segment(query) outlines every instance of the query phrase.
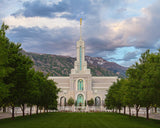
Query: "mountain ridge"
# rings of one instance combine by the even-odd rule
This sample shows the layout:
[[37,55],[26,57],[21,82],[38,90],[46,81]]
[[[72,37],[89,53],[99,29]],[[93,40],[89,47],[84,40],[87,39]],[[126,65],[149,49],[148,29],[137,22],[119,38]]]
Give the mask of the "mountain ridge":
[[[52,76],[69,76],[71,70],[74,66],[74,62],[76,59],[76,58],[68,56],[58,55],[48,54],[29,52],[27,52],[23,50],[22,53],[30,57],[33,61],[35,70],[41,71],[45,74],[51,73],[49,74]],[[85,56],[85,60],[87,61],[88,67],[89,69],[90,67],[92,76],[112,76],[125,77],[125,73],[127,69],[127,67],[124,67],[113,62],[110,62],[100,57],[95,57]]]

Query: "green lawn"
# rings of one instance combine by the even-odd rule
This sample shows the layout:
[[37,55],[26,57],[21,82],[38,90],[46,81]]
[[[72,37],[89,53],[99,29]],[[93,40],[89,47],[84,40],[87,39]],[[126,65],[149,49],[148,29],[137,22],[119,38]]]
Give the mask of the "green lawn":
[[160,121],[158,120],[147,120],[144,118],[129,117],[127,116],[111,113],[45,113],[47,114],[42,114],[23,117],[17,117],[15,120],[7,119],[0,120],[0,128],[160,128]]

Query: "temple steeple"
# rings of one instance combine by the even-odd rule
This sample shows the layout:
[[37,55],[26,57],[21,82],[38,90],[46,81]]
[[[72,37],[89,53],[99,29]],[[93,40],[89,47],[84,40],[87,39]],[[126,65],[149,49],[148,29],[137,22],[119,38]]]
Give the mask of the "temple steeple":
[[77,41],[77,47],[76,45],[77,53],[77,58],[74,64],[74,69],[71,70],[71,74],[81,73],[84,74],[82,73],[86,74],[90,74],[90,69],[87,69],[87,62],[85,60],[85,43],[82,39],[82,18],[80,18],[80,39],[81,40]]
[[80,18],[80,40],[82,40],[82,26],[81,28],[82,24],[82,18]]

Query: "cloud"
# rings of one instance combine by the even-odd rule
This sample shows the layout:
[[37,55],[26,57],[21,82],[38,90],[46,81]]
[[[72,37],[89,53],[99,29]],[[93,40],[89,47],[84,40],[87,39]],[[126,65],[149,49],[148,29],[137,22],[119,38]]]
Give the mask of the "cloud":
[[[145,51],[142,49],[157,49],[160,44],[160,33],[158,28],[160,28],[160,18],[159,14],[160,10],[159,6],[160,2],[158,0],[157,2],[153,4],[148,7],[141,10],[141,14],[140,16],[124,19],[118,22],[115,20],[109,23],[108,21],[104,20],[103,21],[99,19],[94,20],[94,16],[93,18],[86,19],[84,28],[85,30],[85,38],[89,48],[88,47],[89,51],[88,54],[92,56],[96,56],[98,55],[105,56],[105,51],[113,51],[117,48],[126,47],[130,47],[134,46],[136,48],[141,49],[141,51]],[[126,58],[123,59],[126,59],[130,55],[131,58],[131,53],[128,55],[126,52]],[[134,55],[133,58],[131,59],[135,59]]]
[[[68,0],[69,1],[62,0],[62,1],[55,3],[46,4],[45,2],[40,1],[24,2],[23,7],[24,8],[20,10],[10,16],[5,18],[4,21],[12,28],[18,28],[23,27],[28,28],[37,27],[41,29],[43,28],[52,29],[56,29],[56,33],[57,31],[63,35],[62,29],[66,27],[70,30],[73,29],[76,33],[76,35],[80,34],[78,29],[79,23],[78,21],[81,15],[83,18],[83,36],[86,42],[87,46],[87,48],[86,53],[93,56],[98,56],[102,55],[102,52],[115,49],[116,47],[112,45],[112,41],[101,36],[105,33],[108,28],[103,26],[102,23],[101,25],[102,19],[101,12],[106,12],[106,9],[111,8],[119,8],[120,2],[121,4],[120,0],[116,1],[108,0],[98,1],[100,0],[80,0],[82,1]],[[73,37],[68,37],[72,40],[69,41],[73,41]],[[40,40],[42,36],[40,36],[39,42],[43,42]],[[21,30],[19,31],[23,31],[21,29],[17,29],[16,31]],[[30,29],[25,29],[29,31],[30,33]],[[26,36],[21,34],[20,34],[22,36]],[[54,34],[57,35],[57,33]],[[17,36],[19,35],[14,35]],[[67,35],[70,36],[72,35]],[[21,37],[24,38],[26,37]]]
[[86,41],[86,46],[87,44],[86,49],[86,51],[87,55],[92,56],[97,56],[101,57],[105,55],[105,51],[109,51],[113,50],[111,49],[109,44],[112,43],[108,40],[103,40],[97,37],[92,37],[94,38],[88,38]]
[[[117,48],[124,47],[129,47],[134,46],[137,48],[154,48],[155,46],[159,46],[157,41],[159,40],[160,34],[158,29],[160,25],[159,11],[160,10],[156,3],[149,7],[142,10],[141,16],[125,19],[117,22],[115,21],[110,23],[105,20],[102,20],[100,15],[101,9],[98,12],[97,7],[104,7],[101,2],[97,1],[87,1],[89,2],[82,1],[78,3],[73,3],[75,2],[71,0],[65,5],[73,4],[70,9],[68,6],[66,12],[59,13],[58,10],[55,13],[55,15],[59,15],[59,18],[39,17],[30,17],[18,16],[16,17],[12,16],[5,18],[6,22],[11,26],[18,27],[22,26],[23,27],[29,28],[33,27],[44,28],[50,32],[48,29],[54,30],[54,34],[59,36],[59,34],[64,35],[63,28],[67,28],[69,31],[73,30],[77,36],[79,33],[78,27],[80,23],[76,20],[64,18],[65,13],[72,16],[77,13],[69,11],[76,7],[78,12],[83,11],[77,7],[84,2],[86,3],[86,7],[89,7],[84,11],[86,16],[89,15],[83,21],[83,37],[86,42],[87,47],[86,52],[88,55],[95,56],[105,56],[106,52],[104,51],[113,51]],[[57,4],[53,4],[56,6],[60,6],[65,1],[62,1]],[[66,35],[72,40],[67,41],[72,41],[74,40],[71,34]],[[57,41],[57,39],[53,39],[56,37],[46,37],[52,39],[52,41]],[[130,56],[134,58],[134,56],[131,56],[131,53],[129,54],[126,53],[126,58]],[[26,6],[26,9],[29,9],[31,2],[28,2],[29,6]],[[116,6],[114,2],[111,2],[110,5]],[[40,36],[39,42],[42,42],[43,38],[41,41],[42,36]],[[67,37],[62,38],[58,38],[61,40]],[[118,5],[117,9],[120,9]],[[52,6],[50,5],[44,5],[47,6]],[[44,32],[48,33],[47,31]],[[124,10],[126,9],[121,9]]]
[[36,16],[45,17],[52,17],[55,15],[52,13],[57,12],[64,12],[68,9],[66,7],[66,3],[64,3],[64,1],[62,5],[60,1],[57,5],[57,3],[53,3],[47,4],[47,2],[44,2],[40,0],[35,0],[37,1],[27,1],[23,3],[23,9],[21,9],[11,15],[16,16],[22,15],[26,17],[32,17]]
[[123,59],[125,61],[129,61],[133,59],[137,59],[137,51],[133,51],[135,52],[129,52],[126,54],[125,55]]
[[[112,8],[112,9],[118,6],[118,8],[121,4],[122,3],[128,3],[125,1],[121,2],[121,0],[115,0],[117,1],[109,0],[77,0],[79,1],[71,0],[61,0],[57,2],[53,2],[46,0],[45,1],[39,0],[36,0],[32,1],[25,1],[23,4],[23,8],[22,8],[11,14],[14,16],[18,16],[22,15],[26,17],[36,17],[34,16],[43,17],[56,17],[55,13],[69,12],[61,16],[69,19],[77,19],[81,18],[78,16],[83,16],[83,18],[84,18],[89,15],[94,15],[98,16],[102,10],[106,10],[108,8]],[[73,15],[68,15],[68,14],[72,14]]]
[[156,3],[151,6],[147,8],[143,8],[142,11],[142,15],[138,17],[135,17],[131,18],[118,22],[107,24],[106,25],[109,29],[108,34],[111,40],[113,40],[113,42],[112,43],[118,46],[120,44],[127,46],[134,46],[138,48],[155,48],[157,42],[160,38],[160,30],[156,28],[160,28],[160,17],[159,15],[160,9],[158,5],[160,4],[160,1],[157,1]]
[[[33,17],[37,16],[42,17],[56,17],[55,13],[69,12],[68,13],[61,15],[65,17],[72,17],[76,18],[75,17],[76,12],[78,14],[83,10],[85,12],[87,12],[88,7],[89,9],[90,1],[88,0],[83,0],[79,1],[71,0],[63,0],[56,3],[55,2],[48,4],[45,2],[41,0],[37,0],[30,2],[31,1],[27,1],[23,3],[23,9],[21,9],[12,14],[13,16],[17,16],[22,15],[26,17]],[[72,16],[71,16],[67,14],[72,13]]]
[[52,18],[38,17],[28,17],[20,16],[18,17],[11,16],[4,18],[3,21],[12,28],[18,27],[20,26],[28,28],[35,27],[44,28],[46,27],[50,29],[57,28],[74,27],[72,28],[78,27],[78,22],[74,20],[68,20],[64,18],[56,18],[50,19]]
[[26,28],[22,27],[18,27],[10,30],[7,34],[7,36],[9,36],[12,41],[22,43],[22,48],[23,46],[24,50],[32,52],[45,53],[56,54],[63,55],[67,55],[72,56],[77,54],[75,54],[76,50],[76,44],[75,42],[78,37],[74,34],[76,33],[73,29],[69,28],[62,28],[57,30],[53,29],[42,29],[38,27]]
[[17,0],[12,1],[14,0],[0,0],[0,24],[2,22],[1,19],[2,18],[3,18],[10,15],[12,13],[14,12],[12,11],[18,11],[20,6],[20,2]]

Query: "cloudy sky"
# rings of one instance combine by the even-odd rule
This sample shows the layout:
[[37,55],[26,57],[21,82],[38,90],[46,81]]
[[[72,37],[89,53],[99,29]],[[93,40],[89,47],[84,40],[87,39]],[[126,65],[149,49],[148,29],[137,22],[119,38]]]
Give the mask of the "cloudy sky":
[[11,41],[17,42],[21,43],[24,50],[29,52],[44,53],[61,55],[70,56],[75,56],[76,41],[79,40],[79,19],[82,18],[83,20],[82,31],[83,39],[86,44],[86,55],[97,57],[102,57],[107,60],[115,62],[123,66],[129,66],[133,64],[137,61],[140,56],[146,49],[150,49],[152,52],[156,52],[159,47],[160,49],[160,0],[0,0],[0,25],[3,21],[11,28],[7,31],[7,35]]

